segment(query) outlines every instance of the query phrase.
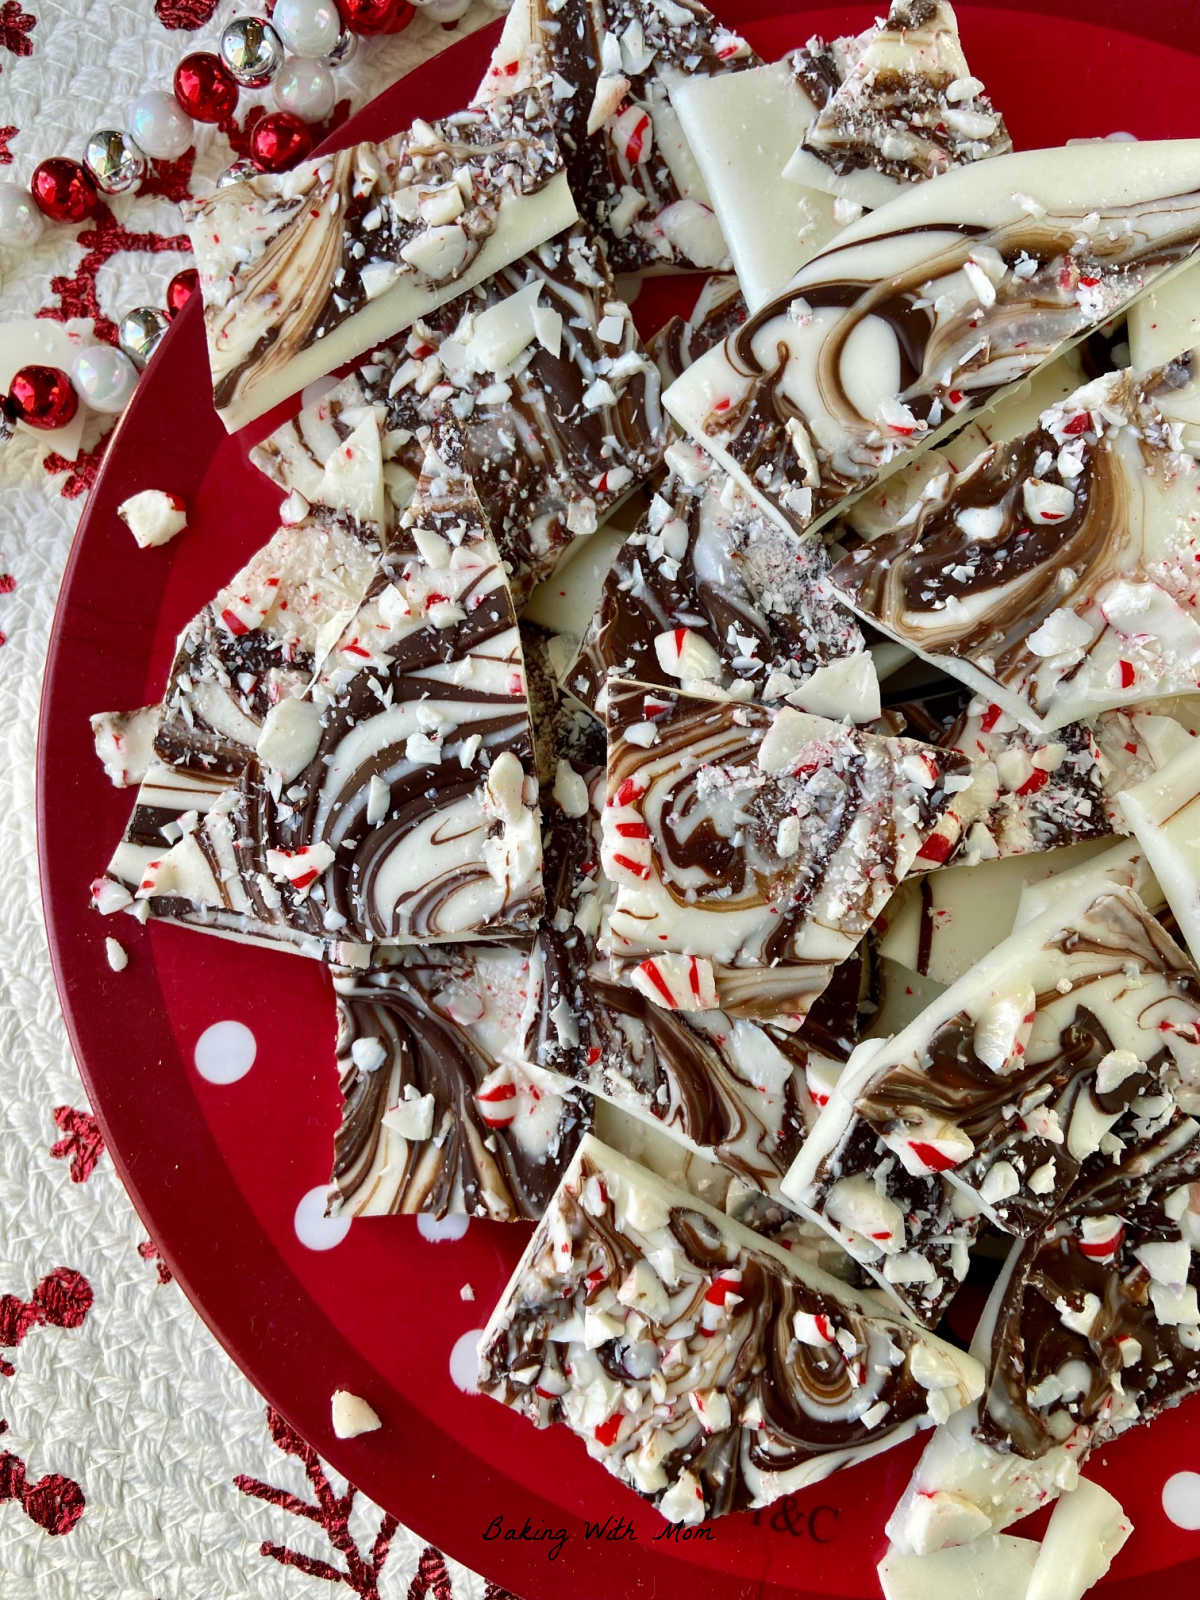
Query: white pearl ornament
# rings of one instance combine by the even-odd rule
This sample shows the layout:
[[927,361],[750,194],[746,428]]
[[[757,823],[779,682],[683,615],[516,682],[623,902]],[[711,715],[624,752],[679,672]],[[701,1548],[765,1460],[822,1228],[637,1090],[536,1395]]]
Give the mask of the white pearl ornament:
[[129,131],[139,148],[152,159],[173,160],[183,155],[194,139],[193,120],[184,113],[173,96],[164,92],[151,91],[136,97],[129,106]]
[[111,416],[121,412],[131,397],[137,384],[137,373],[133,364],[121,350],[112,346],[101,344],[80,351],[73,361],[70,376],[81,399],[94,411]]
[[331,113],[335,102],[336,91],[333,77],[327,66],[317,59],[303,57],[288,57],[273,83],[273,97],[279,109],[293,114],[308,122],[319,122]]
[[14,183],[0,183],[0,245],[15,247],[28,247],[37,242],[43,232],[44,220],[28,190]]
[[339,12],[331,0],[278,0],[272,16],[272,24],[285,46],[293,55],[305,57],[324,57],[336,48],[342,31],[342,24]]
[[443,24],[451,24],[461,19],[470,8],[471,0],[417,0],[423,13],[436,23]]

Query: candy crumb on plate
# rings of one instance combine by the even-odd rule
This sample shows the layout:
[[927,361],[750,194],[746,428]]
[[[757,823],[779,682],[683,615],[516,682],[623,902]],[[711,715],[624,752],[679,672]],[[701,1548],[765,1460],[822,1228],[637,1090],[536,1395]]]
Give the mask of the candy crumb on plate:
[[379,1416],[365,1400],[349,1391],[339,1389],[334,1391],[331,1397],[331,1419],[335,1435],[340,1439],[356,1438],[362,1434],[379,1430],[382,1426]]
[[155,489],[145,489],[126,499],[118,508],[118,514],[126,523],[139,547],[146,548],[159,546],[168,542],[185,528],[187,521],[186,509],[183,501],[176,495]]

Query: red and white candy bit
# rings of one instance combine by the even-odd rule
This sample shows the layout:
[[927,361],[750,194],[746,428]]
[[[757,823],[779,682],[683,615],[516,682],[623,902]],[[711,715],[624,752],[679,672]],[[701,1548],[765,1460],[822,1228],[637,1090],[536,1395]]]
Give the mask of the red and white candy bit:
[[101,876],[94,880],[90,886],[91,905],[102,915],[109,915],[127,908],[133,903],[132,897],[123,885],[110,878]]
[[610,799],[602,815],[602,841],[605,873],[616,882],[645,882],[651,875],[651,865],[653,854],[649,827],[637,806],[646,789],[631,779],[626,779]]
[[239,637],[258,628],[275,603],[278,585],[278,579],[265,585],[268,593],[259,599],[254,599],[249,595],[241,595],[230,601],[220,614],[220,622],[231,635]]
[[916,865],[929,867],[942,865],[947,861],[957,845],[961,832],[961,825],[957,817],[950,813],[945,813],[917,851]]
[[612,137],[614,143],[631,168],[649,161],[653,148],[653,126],[649,114],[640,106],[634,104],[625,107],[616,117],[612,125]]
[[1103,1260],[1113,1257],[1124,1239],[1125,1229],[1119,1218],[1109,1215],[1102,1215],[1082,1218],[1079,1228],[1079,1251],[1090,1259]]
[[695,630],[683,626],[658,634],[654,641],[656,656],[663,671],[684,681],[706,680],[719,677],[721,669],[720,659],[715,649]]
[[476,1092],[476,1099],[482,1121],[492,1128],[504,1128],[510,1126],[515,1119],[518,1109],[518,1094],[511,1069],[502,1063],[486,1075]]
[[835,1342],[835,1334],[830,1319],[826,1314],[797,1311],[793,1318],[793,1331],[796,1338],[800,1343],[810,1346],[828,1346]]
[[335,860],[334,848],[325,842],[318,842],[293,851],[270,849],[266,852],[267,872],[277,881],[289,883],[301,898],[306,898],[313,885]]
[[701,1319],[700,1332],[707,1337],[713,1336],[722,1326],[726,1319],[742,1298],[739,1291],[741,1284],[741,1271],[737,1268],[723,1269],[713,1280],[706,1292],[701,1307]]
[[951,1128],[919,1139],[906,1139],[896,1143],[895,1148],[906,1170],[916,1176],[925,1176],[931,1173],[950,1170],[968,1160],[974,1151],[974,1144],[961,1129]]
[[687,1011],[703,1011],[716,1009],[719,1004],[713,966],[707,959],[684,955],[664,953],[647,958],[633,968],[630,977],[633,987],[655,1004],[665,1009]]

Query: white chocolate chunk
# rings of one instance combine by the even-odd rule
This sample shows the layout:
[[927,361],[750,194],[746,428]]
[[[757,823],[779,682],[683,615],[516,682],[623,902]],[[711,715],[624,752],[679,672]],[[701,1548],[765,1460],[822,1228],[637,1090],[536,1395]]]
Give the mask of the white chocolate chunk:
[[187,526],[187,512],[179,496],[154,489],[145,489],[123,501],[118,508],[118,514],[126,524],[140,548],[156,547],[167,543]]
[[1081,1600],[1091,1587],[1100,1581],[1132,1532],[1132,1524],[1114,1497],[1092,1481],[1081,1478],[1076,1488],[1060,1498],[1050,1518],[1025,1595],[1025,1600]]
[[1039,1544],[1034,1540],[999,1534],[986,1534],[967,1543],[936,1549],[923,1556],[890,1549],[877,1568],[884,1600],[1027,1600],[1028,1586],[1038,1558]]

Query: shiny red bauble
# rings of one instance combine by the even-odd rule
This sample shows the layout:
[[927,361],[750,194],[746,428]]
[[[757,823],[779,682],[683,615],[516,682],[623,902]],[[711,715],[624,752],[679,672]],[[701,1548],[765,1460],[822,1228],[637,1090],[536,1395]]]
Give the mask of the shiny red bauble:
[[198,285],[198,271],[194,268],[186,268],[175,274],[168,284],[165,297],[165,310],[168,317],[173,319],[183,308]]
[[345,24],[353,33],[363,36],[373,36],[398,33],[408,26],[414,15],[414,6],[406,0],[338,0],[339,10]]
[[16,371],[9,385],[8,409],[14,417],[37,429],[50,430],[63,427],[73,419],[78,409],[78,397],[67,373],[60,368],[38,365],[27,365]]
[[216,124],[231,114],[237,105],[239,93],[238,85],[222,61],[214,53],[196,52],[183,57],[175,69],[173,85],[175,98],[186,113],[198,122]]
[[77,223],[95,215],[100,208],[100,199],[92,179],[81,164],[69,158],[57,157],[45,160],[36,167],[30,181],[30,192],[39,209],[53,221]]
[[288,112],[278,111],[268,114],[256,123],[250,135],[249,144],[250,157],[257,169],[263,172],[275,172],[284,170],[305,157],[312,149],[312,134],[310,128],[297,116]]

